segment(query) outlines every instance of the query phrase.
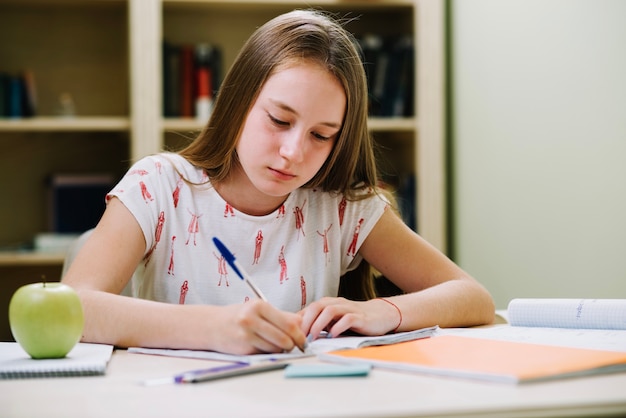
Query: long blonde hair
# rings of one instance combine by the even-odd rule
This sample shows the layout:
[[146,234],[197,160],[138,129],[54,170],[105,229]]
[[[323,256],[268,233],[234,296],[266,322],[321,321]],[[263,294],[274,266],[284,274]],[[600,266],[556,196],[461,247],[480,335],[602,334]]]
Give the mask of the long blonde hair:
[[[346,110],[342,126],[330,155],[317,173],[304,187],[314,188],[342,193],[349,199],[357,199],[367,194],[357,192],[367,188],[377,191],[378,176],[373,141],[367,127],[367,83],[358,45],[352,35],[346,31],[340,22],[329,15],[315,10],[296,10],[276,17],[257,29],[243,46],[221,85],[210,119],[202,131],[180,154],[193,164],[204,169],[212,180],[218,182],[224,179],[235,165],[239,164],[235,148],[248,113],[268,78],[275,72],[285,66],[296,62],[309,61],[321,65],[337,78],[343,87],[347,99]],[[374,296],[369,265],[363,261],[354,274],[361,277],[357,286],[353,278],[343,280],[341,287],[343,293],[352,298],[365,299]]]

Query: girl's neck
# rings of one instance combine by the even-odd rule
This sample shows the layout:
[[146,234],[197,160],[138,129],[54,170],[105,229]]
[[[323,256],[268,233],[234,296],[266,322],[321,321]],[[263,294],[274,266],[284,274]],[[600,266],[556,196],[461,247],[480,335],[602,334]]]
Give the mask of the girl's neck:
[[214,188],[227,203],[235,209],[243,213],[254,216],[261,216],[270,214],[279,208],[286,200],[289,196],[269,196],[258,191],[247,178],[243,173],[235,174],[240,170],[234,169],[235,173],[231,174],[224,180],[217,182],[213,182]]

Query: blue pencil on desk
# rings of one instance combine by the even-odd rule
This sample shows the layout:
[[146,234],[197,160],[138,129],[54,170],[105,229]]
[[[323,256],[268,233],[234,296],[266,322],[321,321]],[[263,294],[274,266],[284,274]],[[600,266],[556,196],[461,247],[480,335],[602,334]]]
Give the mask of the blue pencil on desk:
[[238,276],[248,285],[258,298],[262,300],[267,302],[267,299],[260,290],[253,282],[250,277],[240,265],[237,261],[232,253],[228,249],[218,238],[214,237],[213,241],[218,250]]

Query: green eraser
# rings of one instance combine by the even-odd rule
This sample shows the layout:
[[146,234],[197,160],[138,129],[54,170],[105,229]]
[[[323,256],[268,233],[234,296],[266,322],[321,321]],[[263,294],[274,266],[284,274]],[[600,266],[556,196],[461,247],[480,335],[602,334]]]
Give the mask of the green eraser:
[[366,364],[352,364],[348,365],[342,364],[291,364],[285,369],[284,376],[289,378],[310,377],[343,377],[368,376],[371,366]]

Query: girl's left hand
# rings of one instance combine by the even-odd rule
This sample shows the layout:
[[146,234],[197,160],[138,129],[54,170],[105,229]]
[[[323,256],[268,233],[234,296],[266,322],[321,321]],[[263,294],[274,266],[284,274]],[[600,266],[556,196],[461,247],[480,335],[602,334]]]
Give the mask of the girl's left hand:
[[399,319],[399,314],[393,306],[383,300],[377,299],[366,301],[353,301],[339,297],[325,297],[312,303],[298,313],[302,316],[302,329],[305,335],[311,335],[315,339],[322,331],[326,331],[332,336],[337,336],[348,330],[364,335],[382,335],[391,331],[397,327]]

